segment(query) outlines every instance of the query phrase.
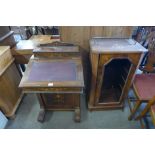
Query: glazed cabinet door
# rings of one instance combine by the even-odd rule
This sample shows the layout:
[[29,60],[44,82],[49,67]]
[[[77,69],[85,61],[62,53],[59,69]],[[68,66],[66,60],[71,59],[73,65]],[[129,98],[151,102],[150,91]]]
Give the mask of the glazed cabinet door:
[[135,55],[136,58],[137,56],[137,59],[132,59],[135,57],[130,54],[123,55],[117,54],[106,54],[104,55],[100,55],[99,60],[97,76],[96,83],[95,99],[95,103],[93,103],[97,106],[120,106],[121,103],[124,97],[130,86],[129,86],[131,82],[133,76],[136,70],[139,58],[138,57],[141,55]]

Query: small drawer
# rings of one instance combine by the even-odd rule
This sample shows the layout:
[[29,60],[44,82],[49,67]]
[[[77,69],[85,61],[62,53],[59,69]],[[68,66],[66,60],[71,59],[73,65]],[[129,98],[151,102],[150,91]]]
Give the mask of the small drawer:
[[56,95],[52,95],[52,101],[50,101],[54,104],[63,104],[64,102],[64,96],[59,94],[54,94]]
[[56,104],[63,104],[64,102],[64,95],[60,94],[44,94],[43,97],[45,101],[45,104],[51,105]]
[[61,108],[59,109],[67,108],[71,108],[71,109],[75,107],[78,107],[79,105],[79,95],[77,94],[61,94],[55,93],[57,94],[42,94],[43,98],[45,102],[46,107],[49,108],[47,107],[52,108]]

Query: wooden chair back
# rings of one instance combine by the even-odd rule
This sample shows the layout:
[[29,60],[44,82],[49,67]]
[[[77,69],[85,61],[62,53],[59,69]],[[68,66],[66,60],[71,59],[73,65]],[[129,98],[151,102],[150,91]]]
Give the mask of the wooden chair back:
[[155,62],[155,51],[149,51],[148,56],[147,62],[143,69],[143,72],[146,73],[150,73],[153,72],[151,73],[155,72],[155,66],[154,68]]
[[152,31],[148,36],[148,55],[147,62],[145,66],[140,68],[140,71],[141,69],[144,73],[148,73],[155,72],[155,66],[154,68],[155,64],[155,31]]

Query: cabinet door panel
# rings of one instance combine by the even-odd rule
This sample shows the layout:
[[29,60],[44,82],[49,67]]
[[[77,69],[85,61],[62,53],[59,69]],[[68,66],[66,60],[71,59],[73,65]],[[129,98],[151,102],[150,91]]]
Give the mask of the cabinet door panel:
[[129,54],[124,55],[116,54],[115,55],[111,54],[112,55],[109,54],[105,55],[100,55],[98,70],[97,77],[97,82],[95,98],[95,105],[109,105],[120,104],[120,102],[122,99],[125,93],[125,91],[127,91],[126,87],[128,87],[129,83],[131,80],[136,69],[134,64],[136,64],[133,59],[132,60],[132,55],[127,55]]

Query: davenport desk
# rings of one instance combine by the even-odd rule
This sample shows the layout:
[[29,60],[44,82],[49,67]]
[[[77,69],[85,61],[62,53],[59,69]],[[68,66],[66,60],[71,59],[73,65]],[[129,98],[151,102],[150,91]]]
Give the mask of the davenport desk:
[[[34,51],[34,57],[31,58],[29,62],[23,77],[20,83],[19,87],[23,89],[24,93],[36,93],[38,97],[40,104],[40,112],[37,120],[42,122],[44,119],[46,109],[47,110],[74,110],[75,112],[75,121],[80,121],[80,96],[83,92],[84,83],[83,78],[83,72],[82,63],[80,57],[75,56],[75,57],[71,56],[73,57],[66,56],[65,59],[62,55],[66,53],[71,52],[69,47],[53,47],[49,48],[43,47],[44,48],[39,48]],[[60,56],[53,57],[53,53],[54,55],[56,54]],[[66,51],[64,52],[61,51]]]

